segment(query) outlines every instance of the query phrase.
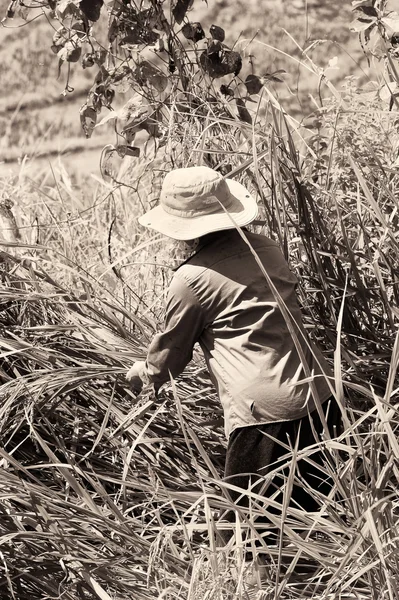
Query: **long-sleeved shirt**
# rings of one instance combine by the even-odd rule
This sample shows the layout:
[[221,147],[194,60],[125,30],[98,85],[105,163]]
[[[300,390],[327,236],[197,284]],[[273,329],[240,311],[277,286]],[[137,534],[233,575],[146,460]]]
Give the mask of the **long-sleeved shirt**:
[[[193,348],[196,342],[200,344],[211,376],[224,410],[226,436],[239,427],[298,419],[315,409],[315,405],[308,381],[302,382],[307,377],[283,315],[266,280],[247,245],[235,229],[208,235],[197,253],[176,270],[168,291],[164,332],[156,335],[150,346],[145,365],[145,378],[158,386],[181,373],[192,357]],[[290,270],[277,244],[265,236],[246,232],[248,239],[293,317],[294,325],[321,402],[331,396],[331,390],[323,374],[330,375],[329,367],[320,351],[312,345],[310,349],[305,340],[309,342],[302,324],[301,314],[296,295],[297,278]]]

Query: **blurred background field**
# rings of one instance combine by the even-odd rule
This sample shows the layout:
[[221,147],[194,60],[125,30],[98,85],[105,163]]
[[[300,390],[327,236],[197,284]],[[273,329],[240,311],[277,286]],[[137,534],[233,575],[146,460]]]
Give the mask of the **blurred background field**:
[[[100,166],[101,152],[105,145],[115,142],[114,124],[110,123],[95,129],[91,138],[86,139],[80,123],[79,111],[93,82],[96,67],[82,69],[79,63],[64,63],[58,73],[58,57],[50,51],[54,31],[59,25],[46,15],[27,23],[17,13],[15,18],[4,21],[0,43],[0,169],[6,196],[11,196],[22,242],[46,244],[61,236],[66,257],[87,268],[96,277],[100,276],[114,288],[119,286],[109,265],[130,250],[123,247],[127,239],[134,245],[138,237],[148,235],[136,226],[137,217],[156,196],[160,185],[151,187],[145,160],[114,159],[116,171],[122,168],[121,181],[134,184],[112,194],[113,186],[102,179]],[[207,4],[197,0],[190,11],[190,20],[201,20],[205,29],[214,23],[224,26],[228,43],[246,48],[248,41],[256,37],[244,59],[244,70],[252,66],[256,72],[273,72],[281,69],[286,72],[281,83],[273,84],[273,92],[290,115],[312,127],[315,111],[323,96],[331,95],[322,82],[323,71],[340,89],[353,76],[355,87],[364,83],[370,75],[365,70],[367,63],[355,35],[348,30],[351,17],[351,4],[342,0],[332,5],[325,2],[299,0],[289,4],[279,1],[233,3],[213,0]],[[133,264],[145,260],[146,282],[151,281],[156,289],[155,298],[161,298],[156,275],[159,263],[164,264],[168,253],[158,261],[159,252],[150,246],[134,256]],[[114,107],[119,108],[130,98],[131,90],[118,90]],[[306,58],[299,48],[308,49],[308,55],[321,70],[317,73],[308,68]],[[106,35],[107,20],[105,15],[96,26],[100,39]],[[0,0],[1,13],[5,15],[9,1]],[[150,292],[137,289],[138,298]],[[102,108],[101,118],[108,114],[108,109]],[[130,276],[137,283],[134,268]],[[100,237],[93,232],[104,231]]]
[[[72,63],[69,84],[74,90],[63,96],[67,68],[65,64],[58,78],[58,58],[49,51],[54,27],[46,19],[40,18],[26,26],[21,18],[6,23],[7,29],[3,28],[0,43],[0,174],[18,173],[18,163],[26,156],[35,173],[42,169],[47,170],[50,162],[54,163],[58,154],[62,154],[65,166],[72,180],[86,179],[91,172],[99,173],[98,165],[100,150],[112,137],[112,130],[97,130],[90,141],[85,140],[80,124],[78,113],[93,79],[93,69],[83,69]],[[347,76],[353,75],[363,80],[366,76],[358,66],[365,67],[367,62],[364,58],[355,35],[350,32],[348,26],[351,19],[350,2],[343,0],[334,3],[312,0],[300,0],[288,3],[278,0],[238,2],[233,3],[221,0],[211,0],[207,7],[205,2],[196,1],[189,19],[203,22],[204,27],[220,23],[225,29],[229,43],[252,37],[257,33],[257,39],[272,48],[257,46],[254,60],[256,68],[271,72],[281,68],[287,71],[286,85],[279,86],[278,93],[287,111],[302,118],[315,110],[310,96],[317,91],[317,77],[273,48],[300,59],[302,54],[283,29],[287,31],[302,48],[311,47],[310,56],[321,69],[327,69],[331,60],[334,66],[328,70],[329,77],[342,83]],[[9,1],[0,0],[0,11],[4,16]]]

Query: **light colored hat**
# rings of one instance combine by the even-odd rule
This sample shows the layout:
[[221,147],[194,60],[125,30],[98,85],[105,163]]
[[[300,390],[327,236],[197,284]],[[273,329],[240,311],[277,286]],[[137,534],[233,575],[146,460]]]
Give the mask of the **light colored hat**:
[[[143,215],[138,219],[140,224],[151,228],[177,240],[190,240],[212,232],[234,228],[235,224],[241,226],[248,224],[256,218],[258,211],[257,203],[245,187],[236,181],[229,179],[224,179],[222,175],[209,167],[201,166],[192,167],[173,170],[166,175],[162,186],[159,205]],[[224,211],[223,206],[228,213]]]

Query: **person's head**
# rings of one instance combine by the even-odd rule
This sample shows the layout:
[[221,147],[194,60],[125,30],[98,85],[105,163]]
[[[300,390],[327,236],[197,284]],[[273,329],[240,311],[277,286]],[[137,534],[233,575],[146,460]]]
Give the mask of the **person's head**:
[[258,211],[257,203],[245,187],[235,180],[223,178],[221,174],[211,168],[203,166],[199,166],[172,170],[166,175],[162,186],[159,205],[149,211],[139,218],[139,224],[154,229],[175,240],[189,241],[194,241],[209,233],[230,229],[248,224],[256,218]]

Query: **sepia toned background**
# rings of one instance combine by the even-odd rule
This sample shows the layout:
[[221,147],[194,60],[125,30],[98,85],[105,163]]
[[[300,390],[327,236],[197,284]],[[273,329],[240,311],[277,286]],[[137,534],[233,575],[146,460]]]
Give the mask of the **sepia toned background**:
[[[227,43],[241,51],[244,65],[237,78],[227,74],[233,93],[222,94],[220,83],[198,60],[175,18],[171,20],[190,78],[187,86],[170,67],[170,52],[156,76],[170,88],[158,89],[153,74],[117,87],[113,113],[99,101],[98,121],[118,115],[95,128],[89,140],[82,132],[79,113],[99,68],[59,61],[51,49],[55,26],[50,9],[16,12],[15,18],[3,20],[0,35],[0,600],[396,600],[399,583],[399,202],[399,0],[358,0],[355,28],[374,33],[373,41],[362,49],[358,34],[349,31],[353,15],[351,1],[196,0],[187,18],[201,21],[207,35],[213,23],[225,29]],[[199,351],[176,381],[166,383],[156,396],[150,387],[136,397],[125,378],[133,362],[144,359],[154,334],[162,329],[166,294],[175,264],[173,241],[139,225],[138,217],[158,200],[161,178],[172,168],[200,163],[216,168],[243,183],[258,199],[260,223],[249,226],[277,241],[298,280],[298,296],[307,332],[323,353],[334,375],[327,377],[342,413],[343,433],[319,443],[326,455],[322,470],[335,483],[328,497],[311,489],[320,510],[310,515],[289,505],[292,481],[304,486],[301,470],[313,451],[290,450],[278,466],[284,505],[273,506],[285,516],[274,521],[281,544],[270,549],[252,519],[265,516],[264,498],[252,496],[250,517],[233,506],[223,474],[226,445],[222,409]],[[107,39],[107,7],[97,22],[86,15],[92,4],[73,0],[73,18],[91,20],[97,40]],[[122,0],[131,26],[143,7]],[[112,15],[121,18],[119,0],[105,0]],[[261,84],[250,92],[245,77],[253,71]],[[232,534],[230,545],[219,545],[221,530]],[[101,154],[117,162],[100,169]],[[122,159],[117,151],[119,143],[133,154]],[[62,17],[67,0],[57,0],[57,11]],[[146,13],[144,27],[156,29]],[[0,0],[3,16],[10,1]],[[235,509],[234,523],[224,517]]]
[[[97,129],[90,140],[86,141],[80,125],[79,110],[93,81],[95,67],[83,69],[77,64],[71,64],[69,79],[66,64],[58,71],[58,58],[50,49],[56,23],[42,16],[28,25],[18,15],[12,20],[5,20],[0,37],[0,174],[17,173],[22,160],[36,172],[56,165],[58,155],[72,178],[85,179],[90,172],[97,173],[101,148],[112,139],[112,127]],[[211,0],[207,3],[197,0],[190,14],[190,20],[200,20],[205,28],[215,23],[226,29],[226,39],[230,44],[255,37],[259,44],[253,46],[253,62],[257,71],[270,72],[280,69],[286,70],[285,83],[277,86],[277,93],[287,111],[302,118],[314,110],[311,95],[317,93],[317,78],[291,58],[301,59],[301,49],[307,49],[310,57],[320,69],[328,69],[328,78],[342,82],[350,75],[367,80],[368,74],[357,68],[367,66],[355,34],[350,32],[351,6],[348,0],[334,2],[311,0],[300,0],[285,2],[278,0],[246,1]],[[0,0],[0,14],[5,15],[9,0]],[[73,91],[64,91],[67,83]],[[95,27],[106,26],[103,21]]]

